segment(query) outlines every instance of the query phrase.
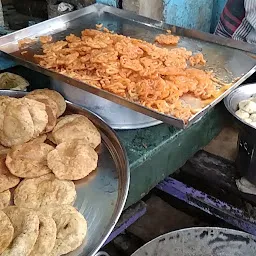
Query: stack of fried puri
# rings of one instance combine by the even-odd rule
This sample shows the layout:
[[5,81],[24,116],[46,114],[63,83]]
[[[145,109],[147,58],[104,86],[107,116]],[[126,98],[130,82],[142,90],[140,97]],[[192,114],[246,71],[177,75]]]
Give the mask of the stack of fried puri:
[[[66,103],[63,97],[55,91],[44,89],[34,91],[19,99],[4,96],[0,96],[0,217],[0,254],[6,256],[16,255],[23,256],[63,255],[75,250],[83,243],[87,230],[87,223],[83,216],[72,206],[76,198],[76,191],[74,181],[82,179],[88,175],[97,168],[98,156],[95,149],[101,142],[100,133],[90,120],[82,115],[72,114],[63,116],[66,109]],[[13,194],[13,206],[9,206]]]

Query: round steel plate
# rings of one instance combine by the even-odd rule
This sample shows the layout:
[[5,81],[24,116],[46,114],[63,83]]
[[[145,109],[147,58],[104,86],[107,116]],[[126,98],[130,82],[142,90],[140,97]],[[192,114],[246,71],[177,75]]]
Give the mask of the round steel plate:
[[161,236],[148,243],[133,254],[132,256],[143,256],[147,255],[162,256],[246,256],[256,256],[256,238],[253,236],[243,232],[219,228],[204,228],[194,228],[181,230],[169,233]]
[[238,109],[238,105],[242,100],[246,100],[252,97],[256,97],[256,84],[248,84],[240,87],[231,92],[224,100],[224,103],[228,111],[237,119],[243,123],[243,124],[252,128],[255,129],[253,126],[246,122],[242,119],[238,117],[235,113]]
[[[99,156],[98,168],[88,177],[82,180],[76,182],[77,198],[74,205],[85,217],[88,223],[88,230],[86,239],[81,247],[67,256],[94,256],[107,239],[118,220],[125,204],[128,193],[130,177],[130,174],[128,162],[125,150],[123,147],[116,134],[103,120],[91,112],[67,101],[67,107],[66,114],[71,113],[84,115],[92,121],[101,133],[102,138],[102,142],[98,149],[97,149]],[[25,95],[25,92],[21,92],[5,90],[0,90],[0,95],[4,95],[14,97],[21,97]]]
[[114,129],[119,130],[136,129],[145,128],[157,125],[163,123],[160,121],[127,108],[105,99],[90,93],[57,80],[51,80],[51,88],[55,90],[60,92],[66,99],[88,109],[97,114],[102,118]]

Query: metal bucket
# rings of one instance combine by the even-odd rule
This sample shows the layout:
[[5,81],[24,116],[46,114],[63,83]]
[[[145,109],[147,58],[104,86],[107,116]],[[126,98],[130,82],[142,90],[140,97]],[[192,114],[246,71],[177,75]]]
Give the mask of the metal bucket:
[[51,88],[59,92],[69,101],[79,105],[85,107],[98,115],[102,118],[114,129],[122,130],[129,129],[136,129],[149,127],[157,125],[163,122],[159,121],[152,118],[129,109],[100,97],[80,89],[59,81],[51,80]]
[[172,232],[161,236],[148,243],[133,254],[132,256],[171,256],[256,256],[256,238],[249,234],[243,232],[220,228],[191,228]]

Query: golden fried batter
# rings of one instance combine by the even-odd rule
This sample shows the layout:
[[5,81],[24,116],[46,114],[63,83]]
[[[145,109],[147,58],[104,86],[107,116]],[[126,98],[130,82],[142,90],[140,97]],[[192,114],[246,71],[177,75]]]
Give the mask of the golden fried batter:
[[39,39],[42,44],[44,44],[48,43],[52,41],[52,36],[40,36],[40,38]]
[[90,120],[86,117],[82,115],[74,114],[70,115],[67,115],[60,118],[52,132],[52,136],[54,140],[57,144],[67,141],[80,139],[86,141],[91,147],[96,148],[101,142],[101,136],[98,130]]
[[155,39],[155,41],[162,45],[177,45],[180,39],[180,37],[179,36],[175,36],[170,34],[160,34],[162,35],[158,35]]
[[65,111],[66,109],[66,104],[65,100],[62,96],[61,94],[56,91],[47,89],[38,89],[29,93],[29,96],[34,95],[42,95],[47,96],[53,100],[57,105],[58,109],[57,113],[57,117],[61,116]]
[[32,141],[18,146],[13,147],[7,155],[6,160],[6,164],[8,168],[12,174],[18,177],[25,178],[33,178],[42,176],[51,172],[47,165],[47,157],[48,153],[52,151],[54,148],[46,143],[36,142]]
[[8,247],[12,241],[14,232],[14,228],[8,216],[2,211],[0,211],[0,224],[1,222],[0,229],[0,254],[4,252]]
[[15,101],[15,99],[7,96],[0,96],[0,130],[4,129],[3,128],[3,125],[5,113],[6,108],[11,101]]
[[203,67],[206,63],[206,59],[205,61],[203,54],[201,53],[197,53],[199,54],[195,54],[195,55],[190,57],[189,60],[190,65],[193,67],[197,65],[203,65]]
[[57,229],[55,221],[51,217],[47,216],[45,216],[39,212],[37,212],[37,213],[39,217],[39,234],[35,244],[32,251],[29,255],[30,256],[49,256],[55,244],[57,232]]
[[1,155],[0,158],[0,192],[2,192],[6,190],[14,187],[20,182],[20,178],[17,177],[12,174],[11,173],[7,167],[5,163],[6,159],[7,158],[3,155]]
[[90,147],[86,141],[82,140],[72,140],[59,144],[53,151],[48,154],[47,161],[49,167],[53,172],[57,178],[67,180],[77,180],[82,179],[87,176],[93,171],[97,168],[98,159],[98,155],[94,149]]
[[54,248],[53,249],[50,254],[50,256],[58,256],[63,255],[75,250],[82,244],[85,237],[87,233],[87,222],[81,213],[80,213],[73,207],[69,205],[55,205],[57,206],[44,207],[40,210],[43,214],[50,217],[54,219],[57,229],[57,236]]
[[9,246],[1,255],[4,256],[29,255],[33,248],[36,242],[39,232],[39,220],[38,215],[34,212],[27,209],[17,207],[13,206],[9,206],[3,210],[4,212],[9,218],[14,228],[14,234],[12,243]]
[[38,40],[29,38],[25,38],[20,40],[19,39],[18,44],[19,48],[23,48],[35,43],[35,42]]
[[0,140],[1,144],[7,147],[11,147],[17,145],[27,142],[33,138],[35,129],[33,119],[31,115],[27,105],[21,100],[15,100],[10,102],[7,106],[5,110],[3,121],[2,129],[0,131]]
[[28,95],[24,97],[35,100],[44,104],[45,105],[45,109],[48,116],[48,122],[45,128],[44,132],[47,133],[51,131],[52,131],[56,124],[57,120],[57,115],[59,110],[58,106],[54,100],[48,96],[43,94],[28,94]]
[[9,206],[11,198],[11,194],[10,190],[5,190],[7,191],[0,192],[0,210],[4,209]]
[[[198,74],[189,74],[192,72],[186,72],[189,66],[200,65],[205,65],[205,60],[201,53],[192,56],[192,52],[182,48],[173,48],[169,50],[144,41],[106,32],[100,30],[103,26],[96,26],[97,30],[87,29],[81,32],[81,37],[72,34],[66,37],[66,41],[60,41],[53,43],[48,43],[43,45],[43,54],[33,56],[38,59],[40,65],[51,70],[81,81],[95,87],[100,88],[152,109],[159,112],[181,118],[185,121],[194,114],[188,105],[182,103],[182,96],[187,93],[194,95],[197,99],[210,99],[216,95],[217,89],[213,82],[213,76],[204,71],[197,69],[200,73],[201,71],[207,79],[203,87],[198,78]],[[156,43],[163,45],[176,45],[179,41],[179,37],[169,33],[156,36]]]
[[24,179],[18,186],[15,190],[14,197],[14,205],[33,209],[39,208],[43,206],[57,205],[62,204],[73,204],[75,200],[76,196],[75,184],[71,181],[58,180],[54,174],[51,173],[37,178],[29,179]]
[[42,133],[43,133],[48,123],[48,116],[46,110],[46,108],[44,104],[35,100],[30,99],[26,98],[21,98],[23,99],[20,99],[24,105],[26,105],[32,118],[34,126],[34,131],[33,138],[39,137],[38,136]]

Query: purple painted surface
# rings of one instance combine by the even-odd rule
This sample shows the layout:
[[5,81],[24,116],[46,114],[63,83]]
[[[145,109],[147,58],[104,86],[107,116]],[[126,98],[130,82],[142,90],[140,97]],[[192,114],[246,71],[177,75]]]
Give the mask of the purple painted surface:
[[171,178],[167,178],[157,186],[158,189],[167,193],[177,198],[186,202],[191,205],[200,209],[210,214],[222,219],[231,224],[251,234],[256,235],[256,221],[254,218],[247,216],[246,212],[240,209],[233,207],[233,206],[219,200],[219,199],[212,197],[207,194],[186,185],[176,180]]
[[109,237],[103,246],[104,246],[110,242],[114,239],[120,234],[124,231],[130,226],[134,223],[146,213],[146,207],[142,209],[141,209],[123,223],[122,225],[115,229],[114,230],[110,235]]

